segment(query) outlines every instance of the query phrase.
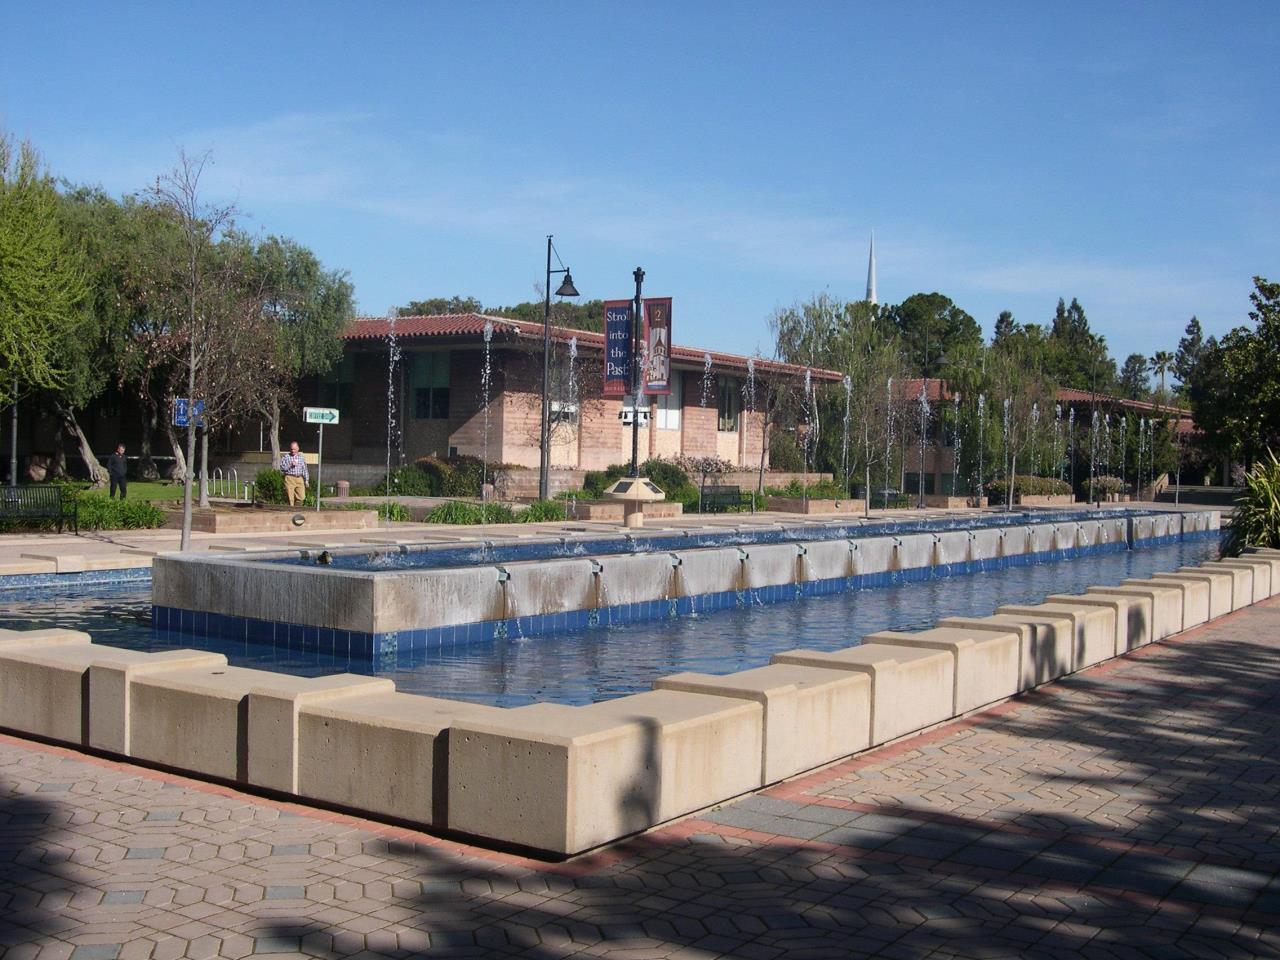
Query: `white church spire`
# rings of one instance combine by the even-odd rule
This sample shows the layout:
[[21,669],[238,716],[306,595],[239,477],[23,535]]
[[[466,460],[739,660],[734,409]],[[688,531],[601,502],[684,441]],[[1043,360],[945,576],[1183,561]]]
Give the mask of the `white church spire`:
[[866,295],[865,299],[874,305],[878,303],[876,283],[876,262],[874,238],[874,230],[871,234],[867,278]]

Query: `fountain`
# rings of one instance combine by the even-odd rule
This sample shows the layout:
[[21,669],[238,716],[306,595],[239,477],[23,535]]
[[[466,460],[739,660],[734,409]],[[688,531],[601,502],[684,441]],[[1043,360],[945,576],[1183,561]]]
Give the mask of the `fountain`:
[[[712,358],[709,352],[704,354],[704,365],[701,386],[701,407],[707,408],[713,378],[712,371]],[[753,370],[753,364],[749,362],[749,371]]]
[[1010,440],[1011,416],[1011,399],[1006,397],[1003,401],[1002,463],[1005,469],[1005,475],[1007,491],[1007,509],[1012,510],[1014,487],[1014,479],[1013,475],[1014,461]]
[[756,383],[755,362],[754,358],[749,357],[746,362],[747,370],[747,380],[745,386],[745,396],[748,412],[753,414],[755,412],[756,394]]
[[1090,443],[1089,447],[1090,453],[1089,489],[1088,502],[1095,502],[1095,479],[1098,455],[1099,414],[1096,405],[1092,411],[1090,430]]
[[847,496],[849,488],[849,433],[851,404],[852,382],[850,376],[846,375],[841,379],[845,397],[842,431],[842,466],[844,482],[843,487]]
[[[886,430],[884,476],[884,486],[882,496],[885,502],[881,505],[887,507],[888,492],[891,487],[892,440],[894,435],[893,400],[893,378],[887,378],[886,396]],[[868,499],[871,494],[868,490]]]
[[917,480],[918,493],[917,506],[923,508],[926,502],[925,471],[925,450],[929,425],[930,407],[926,389],[928,380],[924,379],[921,383],[919,398],[920,430],[919,449],[919,468]]
[[1068,415],[1068,441],[1069,449],[1068,454],[1069,474],[1069,482],[1074,493],[1075,461],[1075,442],[1076,438],[1075,429],[1075,409],[1070,407]]
[[980,499],[983,495],[984,474],[985,430],[985,394],[979,394],[977,402],[977,419],[978,423],[977,432],[977,474],[975,488],[975,495]]
[[953,425],[953,463],[951,496],[959,493],[958,487],[960,474],[961,456],[960,414],[961,394],[957,391],[954,396]]
[[[483,365],[481,375],[482,405],[483,413],[483,439],[482,486],[481,491],[486,511],[490,495],[489,479],[487,474],[489,463],[490,400],[491,392],[491,342],[494,331],[494,326],[491,320],[486,319],[483,329]],[[486,512],[485,516],[486,522],[488,517]]]
[[1040,414],[1038,402],[1033,402],[1031,414],[1032,465],[1032,476],[1040,476],[1040,450],[1039,446],[1040,434],[1039,430],[1040,420]]
[[396,318],[393,313],[388,319],[387,347],[388,353],[386,430],[386,496],[392,496],[392,446],[394,437],[398,448],[398,425],[395,414],[396,392],[395,378],[401,355],[395,330]]
[[1065,482],[1066,478],[1066,465],[1062,432],[1062,408],[1060,403],[1055,403],[1055,410],[1054,440],[1053,451],[1058,465],[1056,470],[1059,479]]

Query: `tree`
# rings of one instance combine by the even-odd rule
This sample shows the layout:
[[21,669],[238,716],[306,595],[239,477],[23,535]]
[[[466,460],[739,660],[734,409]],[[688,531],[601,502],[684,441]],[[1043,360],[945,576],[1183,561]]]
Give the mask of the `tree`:
[[[172,264],[174,289],[178,295],[175,303],[176,335],[173,339],[175,365],[179,374],[174,385],[185,390],[188,399],[197,399],[197,381],[214,341],[212,326],[214,314],[206,302],[211,292],[207,260],[215,237],[233,225],[233,206],[206,205],[200,197],[199,183],[209,155],[192,157],[181,151],[177,166],[168,174],[158,179],[152,191],[154,201],[179,229],[182,237],[182,256]],[[184,474],[183,516],[180,547],[184,552],[190,545],[192,506],[192,465],[195,455],[196,425],[194,416],[186,429],[186,461],[188,468]]]
[[889,308],[888,313],[900,332],[909,365],[926,377],[938,377],[950,352],[964,343],[982,343],[981,328],[974,318],[941,293],[915,293],[899,305]]
[[396,312],[399,317],[451,314],[484,313],[480,300],[473,297],[461,297],[455,296],[447,298],[439,297],[420,300],[413,300],[404,306],[397,308]]
[[1126,399],[1135,400],[1145,400],[1149,393],[1148,366],[1146,357],[1139,353],[1133,353],[1127,357],[1120,374],[1120,395]]
[[[280,460],[279,428],[282,408],[293,396],[298,378],[325,374],[342,356],[341,334],[354,314],[353,288],[345,273],[325,269],[311,251],[292,240],[272,236],[257,246],[252,252],[253,270],[268,324],[264,332],[274,358],[275,376],[264,379],[252,403],[267,421],[273,462]],[[410,306],[422,305],[428,302],[418,301]],[[409,315],[401,307],[400,316]]]
[[1202,357],[1204,350],[1204,341],[1202,329],[1197,317],[1193,315],[1187,323],[1183,337],[1179,341],[1173,365],[1173,371],[1179,382],[1179,391],[1182,392],[1194,376],[1195,369]]
[[997,317],[994,328],[992,346],[1000,346],[1021,329],[1020,325],[1015,320],[1012,313],[1006,310],[1001,312]]
[[1074,297],[1068,306],[1060,297],[1047,339],[1046,371],[1059,385],[1099,393],[1108,393],[1113,390],[1117,379],[1115,364],[1109,355],[1104,337],[1092,332],[1084,309]]
[[1165,377],[1174,364],[1174,355],[1168,351],[1159,351],[1150,358],[1150,368],[1160,379],[1159,392],[1162,397],[1165,393]]
[[0,403],[15,403],[21,393],[36,389],[58,389],[66,386],[68,355],[64,347],[78,337],[85,316],[80,308],[87,287],[79,254],[66,232],[59,194],[34,149],[28,144],[17,145],[10,137],[0,134]]

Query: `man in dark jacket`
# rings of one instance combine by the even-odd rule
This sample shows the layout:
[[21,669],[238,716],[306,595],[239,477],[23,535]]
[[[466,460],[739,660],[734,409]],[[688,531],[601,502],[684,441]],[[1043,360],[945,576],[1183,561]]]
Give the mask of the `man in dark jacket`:
[[109,496],[114,497],[118,488],[120,500],[127,496],[127,463],[125,455],[125,447],[124,443],[118,443],[114,452],[107,459],[107,470],[110,483],[110,489]]

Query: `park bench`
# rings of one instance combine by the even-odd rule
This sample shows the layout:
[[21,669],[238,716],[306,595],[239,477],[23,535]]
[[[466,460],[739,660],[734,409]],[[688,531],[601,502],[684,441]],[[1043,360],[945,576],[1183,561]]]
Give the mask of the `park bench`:
[[739,486],[723,485],[709,485],[701,488],[701,510],[708,513],[725,512],[729,510],[738,510],[745,506],[751,506],[751,494],[744,494]]
[[64,487],[56,485],[19,485],[0,488],[0,523],[14,523],[22,525],[30,521],[53,520],[57,522],[59,534],[63,531],[64,523],[69,523],[74,532],[78,534],[78,507],[74,498],[65,495]]

